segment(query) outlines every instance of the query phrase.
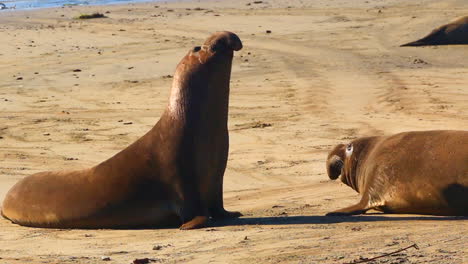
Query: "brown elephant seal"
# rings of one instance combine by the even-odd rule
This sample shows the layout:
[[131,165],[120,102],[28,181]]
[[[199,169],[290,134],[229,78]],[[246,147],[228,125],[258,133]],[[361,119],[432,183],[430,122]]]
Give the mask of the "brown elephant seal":
[[392,213],[443,215],[468,215],[468,131],[450,131],[432,131],[406,132],[390,136],[365,137],[357,139],[346,145],[342,144],[338,145],[329,153],[327,161],[327,171],[330,179],[335,180],[341,175],[341,181],[355,190],[362,195],[360,202],[356,204],[327,214],[328,215],[349,215],[362,214],[371,209]]
[[400,46],[402,47],[409,46],[415,46],[438,45],[463,44],[468,44],[468,16],[465,16],[454,21],[450,23],[439,27],[435,29],[429,34],[425,37],[416,41],[407,43]]
[[77,171],[57,171],[39,173],[26,177],[13,186],[3,202],[2,215],[13,222],[24,226],[62,228],[119,228],[149,226],[181,225],[180,229],[191,229],[203,226],[209,218],[237,217],[242,215],[238,212],[229,212],[224,209],[222,189],[223,177],[227,161],[229,140],[227,127],[230,78],[233,53],[243,47],[238,35],[228,32],[218,32],[207,39],[202,47],[196,47],[187,54],[178,65],[174,77],[169,104],[162,116],[155,126],[141,138],[111,158],[91,168]]

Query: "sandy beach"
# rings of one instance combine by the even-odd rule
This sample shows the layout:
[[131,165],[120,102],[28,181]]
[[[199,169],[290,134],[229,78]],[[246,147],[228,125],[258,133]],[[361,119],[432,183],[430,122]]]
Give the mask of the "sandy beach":
[[[90,167],[110,157],[146,133],[156,122],[167,105],[174,69],[184,55],[215,31],[228,30],[237,33],[245,47],[235,54],[231,79],[229,124],[230,134],[230,154],[224,181],[225,208],[244,213],[241,219],[212,223],[206,228],[188,231],[173,229],[109,230],[69,230],[25,228],[0,217],[0,263],[16,264],[35,263],[131,263],[136,259],[150,258],[151,263],[347,263],[364,258],[372,258],[416,243],[420,250],[413,248],[369,263],[468,263],[468,218],[413,215],[389,215],[373,212],[367,215],[350,217],[325,217],[325,213],[356,203],[360,196],[348,186],[328,179],[325,167],[327,154],[333,146],[361,136],[390,134],[409,130],[468,129],[468,45],[403,48],[398,45],[423,37],[434,28],[468,14],[468,6],[465,0],[378,1],[350,0],[202,1],[162,2],[101,6],[78,6],[27,11],[0,11],[0,202],[12,185],[25,176],[42,171]],[[107,18],[78,20],[74,17],[93,12],[102,12]]]

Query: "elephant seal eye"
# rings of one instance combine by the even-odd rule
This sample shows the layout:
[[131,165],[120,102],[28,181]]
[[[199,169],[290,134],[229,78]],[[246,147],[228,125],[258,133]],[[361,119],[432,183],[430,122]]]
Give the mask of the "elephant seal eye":
[[353,146],[352,144],[348,144],[346,148],[346,156],[350,156],[352,154],[353,150]]

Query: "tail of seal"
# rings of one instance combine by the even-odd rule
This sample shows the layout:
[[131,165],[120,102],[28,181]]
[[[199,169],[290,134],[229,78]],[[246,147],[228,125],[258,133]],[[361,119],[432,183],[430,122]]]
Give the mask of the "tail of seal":
[[410,46],[440,45],[459,45],[468,44],[468,16],[465,16],[445,25],[443,25],[435,29],[425,37],[416,41],[411,42],[401,45],[401,47]]
[[6,219],[11,221],[11,219],[6,216],[3,211],[3,207],[1,205],[0,208],[0,215]]
[[441,45],[446,44],[444,40],[446,39],[444,29],[436,29],[426,36],[425,37],[415,41],[400,45],[400,47],[416,46],[435,45]]
[[411,42],[404,44],[400,45],[400,47],[418,46],[421,46],[428,45],[427,43],[422,41],[423,40],[416,40],[418,41]]

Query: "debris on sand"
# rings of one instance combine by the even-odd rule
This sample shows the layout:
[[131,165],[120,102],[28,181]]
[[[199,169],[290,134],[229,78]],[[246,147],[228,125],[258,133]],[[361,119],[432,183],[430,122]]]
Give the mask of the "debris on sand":
[[151,249],[156,250],[160,250],[167,247],[171,247],[172,245],[173,244],[168,244],[166,245],[156,245]]
[[421,59],[417,58],[413,60],[413,64],[429,64],[427,62]]
[[77,17],[76,19],[86,19],[103,18],[107,18],[104,14],[100,13],[96,13],[98,12],[91,14],[83,14]]
[[[414,248],[419,251],[419,246],[418,248],[417,244],[413,244],[409,246],[398,250],[393,252],[387,253],[376,257],[370,258],[368,258],[360,256],[358,260],[352,261],[354,262],[344,263],[345,264],[350,264],[365,263],[373,261],[373,260],[389,256],[394,255],[397,253],[404,251],[410,248]],[[399,261],[398,263],[400,263]]]
[[136,259],[131,263],[136,264],[146,264],[151,262],[155,263],[153,262],[157,262],[159,263],[164,261],[163,259],[153,258],[143,258],[141,259]]
[[232,130],[241,130],[253,128],[263,128],[270,127],[273,125],[270,123],[265,123],[258,121],[256,122],[240,124],[236,124],[234,129]]
[[250,128],[261,128],[270,127],[273,125],[269,123],[263,123],[259,122],[257,123]]
[[133,264],[145,264],[150,263],[150,259],[146,258],[142,258],[144,259],[135,259],[133,262]]

